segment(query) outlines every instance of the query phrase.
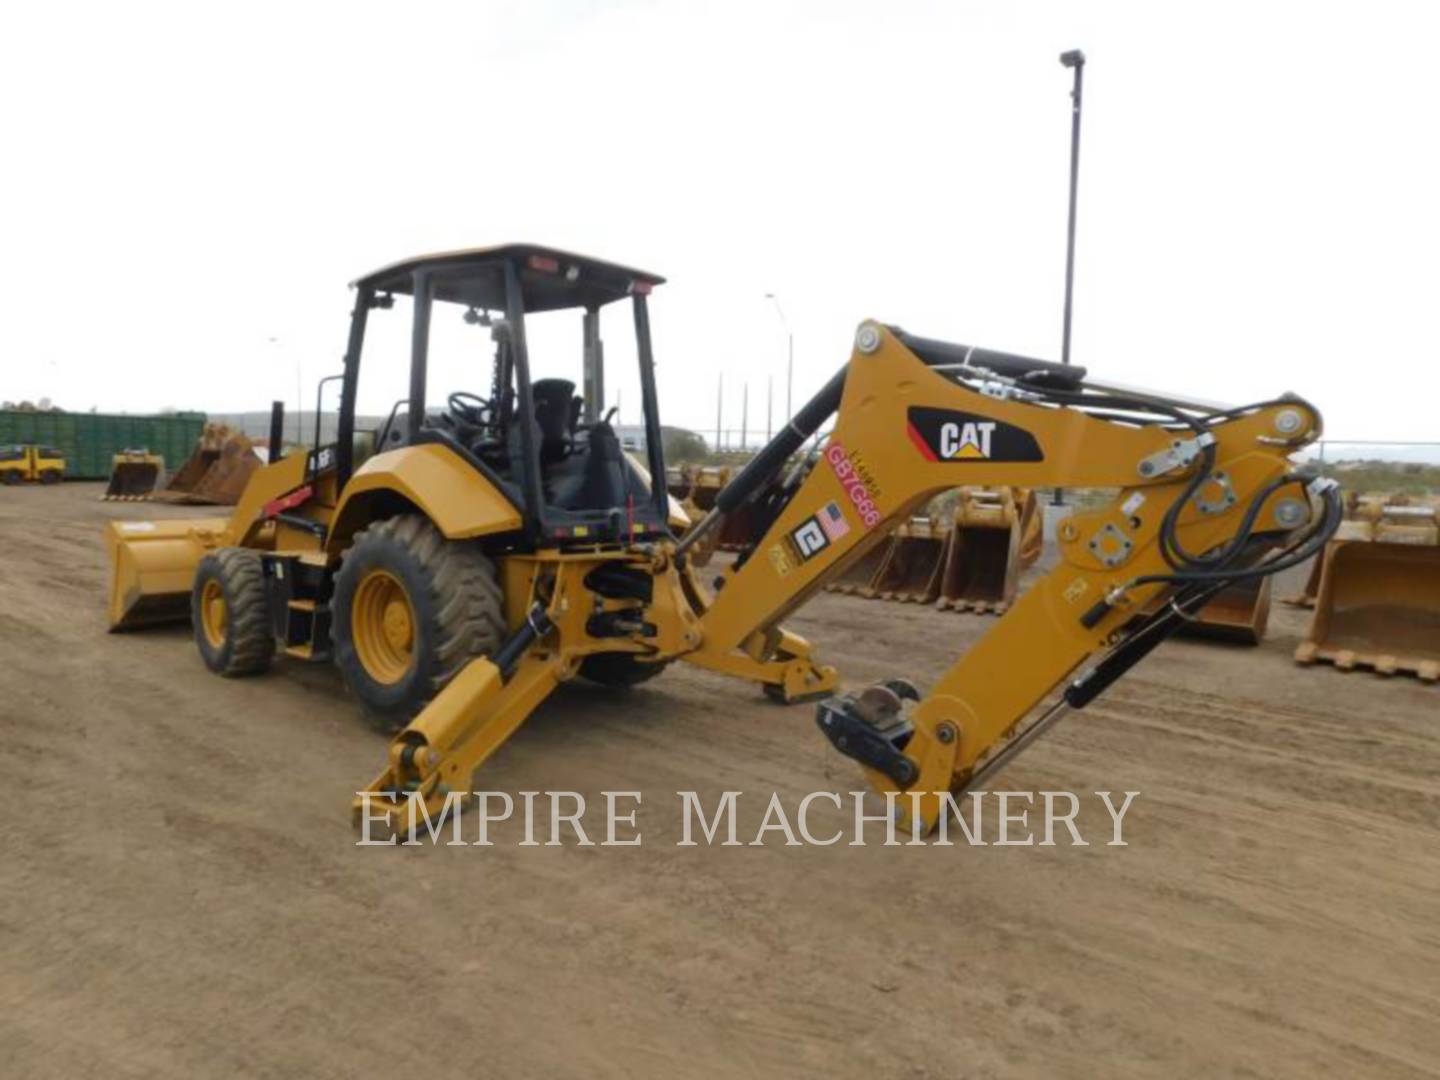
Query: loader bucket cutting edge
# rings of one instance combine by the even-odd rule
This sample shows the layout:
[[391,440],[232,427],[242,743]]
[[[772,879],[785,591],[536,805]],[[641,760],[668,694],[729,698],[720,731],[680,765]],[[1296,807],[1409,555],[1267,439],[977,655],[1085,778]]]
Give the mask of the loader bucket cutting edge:
[[110,631],[189,619],[191,587],[198,564],[206,552],[217,545],[219,537],[229,522],[225,519],[190,519],[169,521],[110,521],[104,533],[111,569],[107,616]]
[[1380,542],[1334,541],[1327,553],[1315,613],[1307,640],[1297,649],[1296,659],[1304,664],[1323,660],[1345,670],[1360,665],[1387,675],[1398,671],[1411,672],[1428,681],[1440,680],[1440,547]]

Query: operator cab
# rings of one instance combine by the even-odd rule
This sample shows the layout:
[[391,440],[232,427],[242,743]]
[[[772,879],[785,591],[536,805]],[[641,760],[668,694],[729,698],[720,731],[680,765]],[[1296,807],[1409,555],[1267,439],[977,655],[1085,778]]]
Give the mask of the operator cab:
[[[355,282],[357,297],[342,398],[337,460],[342,486],[350,474],[358,359],[370,312],[393,308],[397,296],[409,298],[412,313],[410,379],[408,395],[396,402],[376,435],[376,452],[425,443],[445,444],[483,474],[520,510],[533,537],[541,543],[618,541],[665,533],[669,500],[663,483],[651,484],[649,476],[664,477],[646,298],[661,276],[532,244],[507,246],[416,258],[389,266]],[[601,310],[623,300],[631,307],[645,435],[645,470],[626,453],[613,424],[615,408],[606,408]],[[441,331],[463,342],[464,369],[475,371],[474,383],[446,388],[444,409],[425,409],[434,340]],[[542,313],[542,331],[551,331],[567,311],[575,315],[573,329],[548,340],[581,361],[565,369],[581,379],[534,375],[529,331]]]

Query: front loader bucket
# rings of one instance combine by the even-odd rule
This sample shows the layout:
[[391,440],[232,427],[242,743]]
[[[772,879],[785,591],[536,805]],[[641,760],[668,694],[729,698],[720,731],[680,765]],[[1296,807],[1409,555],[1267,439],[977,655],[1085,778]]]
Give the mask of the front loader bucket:
[[1328,662],[1346,671],[1361,665],[1387,675],[1402,672],[1412,673],[1427,681],[1440,681],[1440,545],[1355,541],[1332,541],[1327,550],[1314,616],[1307,640],[1296,650],[1295,659],[1301,663]]
[[1227,587],[1201,609],[1199,613],[1181,625],[1179,633],[1184,636],[1200,637],[1256,645],[1263,639],[1267,628],[1271,599],[1271,578],[1267,576]]
[[879,598],[906,602],[933,603],[939,595],[942,574],[950,544],[950,530],[941,528],[927,519],[916,519],[897,529],[889,555],[873,582],[872,593]]
[[[1034,540],[1040,519],[1033,492],[1016,489],[1014,499],[1003,488],[996,492],[962,489],[960,502],[956,505],[952,538],[940,582],[940,604],[941,609],[967,610],[983,613],[1003,613],[1013,602],[1018,591],[1023,548],[1031,560],[1038,558],[1039,546]],[[1017,502],[1021,496],[1031,505],[1031,527],[1027,535],[1023,514],[1017,519]]]
[[198,563],[205,553],[216,546],[228,522],[222,518],[161,521],[113,521],[105,529],[105,543],[111,567],[107,614],[109,630],[114,631],[172,621],[182,621],[189,618],[191,588]]

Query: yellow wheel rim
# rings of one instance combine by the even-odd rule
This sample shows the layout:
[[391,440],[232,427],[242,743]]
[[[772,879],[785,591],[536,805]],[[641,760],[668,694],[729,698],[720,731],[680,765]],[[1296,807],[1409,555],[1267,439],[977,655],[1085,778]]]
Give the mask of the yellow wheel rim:
[[389,685],[400,681],[410,669],[414,658],[415,615],[408,596],[401,582],[386,570],[372,570],[363,577],[356,588],[351,610],[351,635],[359,660],[369,676],[379,683]]
[[226,638],[228,621],[224,592],[220,582],[213,578],[204,583],[201,596],[201,618],[203,631],[209,644],[216,649],[223,648]]

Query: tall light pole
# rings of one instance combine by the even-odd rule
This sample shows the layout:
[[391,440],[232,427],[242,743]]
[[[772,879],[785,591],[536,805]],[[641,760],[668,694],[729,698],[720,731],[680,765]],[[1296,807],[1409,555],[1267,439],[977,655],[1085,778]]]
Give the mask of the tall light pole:
[[1070,363],[1070,353],[1075,243],[1083,76],[1085,57],[1081,50],[1076,49],[1061,54],[1059,58],[1062,65],[1073,70],[1072,105],[1072,122],[1065,292],[1062,343],[1062,363]]
[[776,294],[767,292],[764,296],[773,303],[786,333],[788,350],[787,359],[786,402],[786,419],[793,418],[793,348],[794,342],[793,333],[787,318]]
[[773,434],[773,374],[767,377],[767,402],[766,440],[767,444],[771,441]]

